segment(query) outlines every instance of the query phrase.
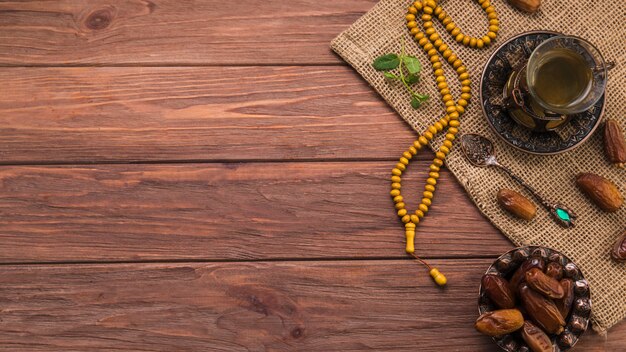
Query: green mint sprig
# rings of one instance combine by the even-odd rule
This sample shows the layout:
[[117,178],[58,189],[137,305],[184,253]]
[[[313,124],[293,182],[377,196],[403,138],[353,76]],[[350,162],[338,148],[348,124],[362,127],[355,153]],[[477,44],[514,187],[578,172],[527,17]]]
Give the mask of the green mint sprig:
[[410,87],[419,82],[419,74],[421,70],[421,64],[417,58],[410,55],[406,55],[403,40],[401,52],[399,55],[394,53],[387,54],[380,56],[373,61],[373,66],[377,71],[382,71],[385,77],[391,80],[401,81],[404,86],[411,95],[411,105],[414,109],[418,109],[422,103],[428,100],[429,95],[417,93]]

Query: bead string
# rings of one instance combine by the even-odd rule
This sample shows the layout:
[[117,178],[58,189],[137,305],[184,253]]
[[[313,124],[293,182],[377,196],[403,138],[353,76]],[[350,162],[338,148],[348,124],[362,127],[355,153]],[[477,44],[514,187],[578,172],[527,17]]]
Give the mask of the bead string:
[[[440,169],[451,149],[460,124],[459,118],[465,111],[471,97],[471,81],[465,65],[451,50],[443,41],[433,25],[433,18],[438,19],[456,42],[471,48],[483,48],[489,46],[496,37],[499,29],[499,22],[497,13],[488,0],[476,0],[486,13],[489,21],[488,32],[481,38],[476,38],[462,33],[460,28],[454,23],[449,15],[438,5],[436,0],[423,0],[414,2],[409,8],[406,16],[407,26],[411,34],[426,53],[432,66],[439,92],[446,109],[446,115],[428,127],[408,149],[404,152],[396,165],[392,170],[391,185],[391,192],[398,215],[405,225],[406,252],[427,266],[430,270],[430,274],[438,285],[443,286],[447,283],[446,277],[415,254],[414,242],[416,226],[429,210],[435,192]],[[422,200],[414,214],[409,214],[401,194],[401,175],[406,169],[412,157],[437,134],[447,128],[445,140],[436,153],[436,157],[430,166],[430,172],[425,184]],[[450,92],[440,59],[440,54],[455,70],[461,85],[461,91],[460,98],[455,101]],[[417,17],[420,13],[424,32],[418,28]]]

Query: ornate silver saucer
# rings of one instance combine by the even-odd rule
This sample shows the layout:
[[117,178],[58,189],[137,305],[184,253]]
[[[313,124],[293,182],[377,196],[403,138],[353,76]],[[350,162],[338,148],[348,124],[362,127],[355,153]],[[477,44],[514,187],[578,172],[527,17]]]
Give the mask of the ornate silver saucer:
[[488,123],[497,135],[510,145],[526,152],[542,155],[558,154],[572,149],[580,145],[589,138],[598,126],[604,111],[604,96],[592,107],[588,110],[579,114],[569,115],[567,121],[544,132],[538,132],[522,126],[519,122],[523,117],[509,111],[503,94],[510,83],[511,73],[516,69],[525,65],[534,49],[545,40],[560,34],[552,31],[534,31],[521,34],[510,39],[497,48],[487,62],[482,75],[480,85],[480,92],[481,106]]

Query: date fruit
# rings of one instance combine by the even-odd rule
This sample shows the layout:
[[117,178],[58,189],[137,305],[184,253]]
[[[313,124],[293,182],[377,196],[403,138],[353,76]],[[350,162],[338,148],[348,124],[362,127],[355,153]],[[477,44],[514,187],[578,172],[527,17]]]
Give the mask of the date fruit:
[[480,315],[476,321],[475,326],[476,330],[484,334],[491,336],[499,336],[511,333],[521,328],[525,322],[520,311],[516,309],[502,309],[483,313],[485,314]]
[[519,288],[519,294],[524,307],[526,311],[533,321],[546,332],[552,334],[560,334],[564,329],[565,322],[564,319],[553,301],[536,292],[529,287],[527,283],[522,283]]
[[545,263],[543,259],[536,257],[532,257],[524,261],[516,271],[510,280],[510,288],[512,292],[517,293],[518,291],[518,287],[521,283],[525,281],[525,275],[527,271],[533,268],[538,268],[542,270],[544,269]]
[[577,175],[576,179],[576,183],[580,190],[595,203],[598,207],[607,212],[615,212],[622,206],[624,199],[615,184],[611,181],[601,176],[591,173],[582,173]]
[[563,288],[564,294],[563,298],[555,300],[554,302],[556,306],[564,320],[566,320],[568,316],[571,309],[574,298],[574,281],[566,278],[567,279],[563,279],[559,282],[561,287]]
[[534,290],[549,298],[558,299],[563,298],[564,294],[563,288],[557,280],[543,273],[539,268],[533,268],[525,273],[525,279],[529,286]]
[[522,11],[529,12],[527,13],[532,13],[536,12],[539,8],[541,4],[541,0],[509,0],[509,3],[516,8]]
[[561,280],[561,279],[563,275],[563,268],[561,264],[555,262],[551,262],[547,265],[546,270],[546,275],[547,275],[557,280]]
[[521,333],[522,337],[527,344],[533,352],[552,352],[554,348],[550,339],[545,332],[530,322],[525,320]]
[[503,188],[498,192],[497,197],[498,202],[502,208],[506,210],[517,217],[528,221],[532,220],[535,216],[537,211],[537,206],[521,194],[515,191],[509,189]]
[[607,119],[604,131],[604,142],[605,152],[610,162],[617,167],[624,168],[626,161],[626,141],[620,127],[619,123],[613,119]]
[[510,290],[509,283],[506,279],[496,275],[487,274],[483,276],[482,281],[482,287],[484,288],[485,292],[492,302],[500,308],[503,309],[510,309],[515,307],[515,298],[513,292]]
[[611,253],[612,258],[617,261],[626,261],[626,232],[619,237],[615,243],[615,244]]

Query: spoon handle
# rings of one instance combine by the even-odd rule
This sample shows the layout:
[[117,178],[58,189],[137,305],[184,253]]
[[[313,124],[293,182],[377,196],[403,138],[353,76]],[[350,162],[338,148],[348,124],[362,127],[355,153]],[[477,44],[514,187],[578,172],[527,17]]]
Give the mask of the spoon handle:
[[573,223],[577,216],[572,210],[562,205],[557,203],[553,203],[546,200],[531,186],[505,166],[497,162],[492,164],[503,170],[512,178],[529,191],[542,205],[548,209],[555,219],[559,224],[565,227],[572,227],[576,224]]

